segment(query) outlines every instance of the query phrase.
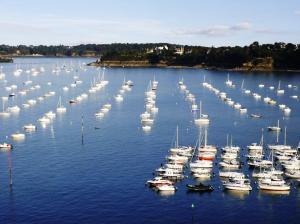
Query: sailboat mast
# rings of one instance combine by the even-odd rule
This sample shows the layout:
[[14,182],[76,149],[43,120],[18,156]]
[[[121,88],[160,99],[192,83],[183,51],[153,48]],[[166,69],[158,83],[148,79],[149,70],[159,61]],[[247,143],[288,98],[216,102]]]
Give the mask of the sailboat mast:
[[201,119],[202,111],[202,102],[200,100],[199,110],[199,114],[200,112],[199,116]]
[[226,146],[230,146],[228,145],[229,141],[229,135],[227,134],[226,138],[227,136]]
[[176,133],[176,147],[177,149],[179,144],[178,143],[179,140],[177,139],[179,138],[178,135],[178,126],[177,124]]
[[262,131],[262,137],[261,141],[262,147],[262,149],[264,144],[264,140],[263,129]]
[[284,140],[284,145],[286,145],[286,133],[287,135],[286,130],[287,130],[285,126]]
[[206,148],[207,142],[207,129],[205,129],[205,140],[204,145]]

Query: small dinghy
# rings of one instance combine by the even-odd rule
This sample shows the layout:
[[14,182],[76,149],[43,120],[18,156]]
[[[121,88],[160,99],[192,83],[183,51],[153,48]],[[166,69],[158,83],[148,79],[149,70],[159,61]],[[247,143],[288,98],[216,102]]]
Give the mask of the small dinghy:
[[253,118],[262,118],[262,116],[258,114],[251,114],[250,117]]
[[186,186],[188,191],[195,192],[212,192],[214,190],[212,186],[210,185],[205,185],[201,183],[200,183],[196,185],[192,185],[188,184]]

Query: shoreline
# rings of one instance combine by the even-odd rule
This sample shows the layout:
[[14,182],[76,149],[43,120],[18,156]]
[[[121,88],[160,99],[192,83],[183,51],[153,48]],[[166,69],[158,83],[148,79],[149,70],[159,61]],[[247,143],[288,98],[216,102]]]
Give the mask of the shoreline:
[[177,69],[196,69],[213,70],[218,71],[239,72],[246,72],[244,73],[251,72],[255,72],[259,73],[266,72],[266,73],[279,72],[300,73],[300,70],[284,69],[273,69],[255,68],[251,69],[247,68],[228,68],[212,67],[200,65],[191,66],[173,65],[168,65],[164,63],[154,64],[146,63],[142,61],[126,61],[125,63],[121,61],[109,61],[100,63],[96,62],[92,62],[87,64],[87,66],[103,67],[120,68],[156,68]]

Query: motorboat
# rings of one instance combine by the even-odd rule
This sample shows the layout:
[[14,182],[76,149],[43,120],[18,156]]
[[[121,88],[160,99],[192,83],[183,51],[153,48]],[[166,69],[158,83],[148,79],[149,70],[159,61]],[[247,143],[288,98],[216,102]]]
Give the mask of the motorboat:
[[182,172],[184,168],[184,164],[171,163],[167,163],[163,166],[166,167],[168,169],[178,170],[178,171]]
[[178,189],[174,186],[172,185],[162,184],[164,185],[160,185],[156,186],[156,189],[159,191],[169,191],[174,192]]
[[9,150],[13,148],[14,147],[10,144],[3,142],[5,143],[0,143],[0,149],[5,150]]
[[76,99],[73,99],[69,100],[70,105],[71,104],[73,104],[77,103],[77,100]]
[[225,160],[220,162],[219,164],[221,168],[228,169],[236,169],[240,168],[241,164],[240,162],[234,159],[230,160]]
[[202,168],[212,168],[213,166],[213,162],[209,160],[197,160],[194,162],[192,162],[189,164],[191,169]]
[[258,187],[260,190],[271,191],[288,191],[290,190],[290,186],[283,180],[274,180],[273,178],[269,178],[267,179],[263,179],[263,181],[259,181],[258,186]]
[[210,185],[205,185],[201,183],[200,183],[196,185],[187,184],[186,186],[188,191],[193,192],[211,192],[215,189]]
[[268,160],[263,160],[263,159],[261,160],[250,160],[248,161],[248,165],[253,167],[268,168],[269,168],[273,165],[272,161]]
[[250,117],[253,118],[262,118],[262,116],[258,114],[251,114]]
[[24,125],[23,128],[25,131],[35,131],[36,130],[36,126],[32,124],[26,124],[28,125]]
[[230,190],[245,191],[251,191],[252,189],[251,184],[250,186],[250,181],[247,179],[239,180],[233,179],[233,181],[231,181],[231,180],[223,184],[223,185],[226,190]]
[[161,177],[155,177],[152,179],[147,181],[146,184],[150,186],[151,187],[156,187],[160,185],[173,185],[175,184],[171,181],[166,179],[164,179]]
[[245,177],[245,174],[241,173],[242,172],[232,171],[219,171],[219,174],[220,178],[234,178]]

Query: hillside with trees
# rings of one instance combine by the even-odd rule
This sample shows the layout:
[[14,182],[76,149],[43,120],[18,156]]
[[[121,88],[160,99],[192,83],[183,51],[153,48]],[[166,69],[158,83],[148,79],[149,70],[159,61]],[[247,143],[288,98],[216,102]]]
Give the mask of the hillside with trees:
[[134,44],[124,44],[120,43],[110,44],[91,44],[72,46],[66,46],[62,45],[56,46],[47,46],[43,45],[37,46],[28,46],[22,45],[16,46],[0,45],[0,56],[10,56],[14,57],[21,56],[75,57],[91,57],[102,58],[96,63],[92,63],[92,65],[125,66],[129,66],[133,64],[137,66],[168,66],[203,67],[221,69],[260,70],[300,70],[300,44],[284,43],[280,42],[272,44],[261,44],[255,42],[247,46],[239,47],[241,46],[214,47],[179,45],[164,43]]

